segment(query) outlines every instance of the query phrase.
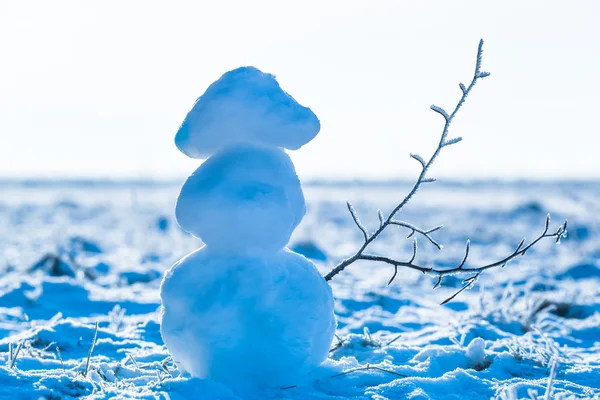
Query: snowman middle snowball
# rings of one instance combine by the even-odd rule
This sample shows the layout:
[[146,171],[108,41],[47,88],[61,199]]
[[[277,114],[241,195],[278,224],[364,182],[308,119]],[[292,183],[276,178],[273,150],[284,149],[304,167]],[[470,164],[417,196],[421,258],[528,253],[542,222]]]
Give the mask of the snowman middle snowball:
[[306,212],[304,196],[291,159],[279,145],[296,149],[316,136],[321,125],[311,110],[300,105],[280,88],[275,78],[252,67],[244,67],[226,73],[200,97],[186,118],[176,138],[178,147],[189,156],[213,155],[186,180],[177,199],[176,218],[183,229],[204,241],[205,246],[181,259],[167,272],[161,286],[162,311],[161,332],[165,344],[179,367],[200,378],[211,378],[235,388],[254,386],[280,387],[297,384],[299,379],[326,359],[336,326],[331,289],[312,262],[284,247]]

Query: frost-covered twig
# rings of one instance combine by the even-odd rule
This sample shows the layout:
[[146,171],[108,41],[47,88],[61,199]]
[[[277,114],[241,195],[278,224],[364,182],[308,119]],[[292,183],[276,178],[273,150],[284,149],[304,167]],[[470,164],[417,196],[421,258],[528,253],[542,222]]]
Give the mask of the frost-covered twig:
[[550,376],[549,374],[548,382],[545,393],[544,398],[544,400],[550,400],[552,396],[554,380],[556,376],[557,360],[558,359],[554,358],[551,367]]
[[368,245],[372,242],[390,225],[397,225],[407,227],[412,230],[410,234],[427,232],[426,237],[435,243],[428,235],[436,230],[441,228],[441,226],[427,231],[419,230],[409,224],[394,220],[395,215],[406,205],[418,190],[423,183],[435,182],[435,178],[431,178],[427,177],[428,170],[444,147],[457,143],[462,139],[459,137],[447,140],[450,125],[454,118],[478,80],[490,75],[489,73],[480,71],[483,41],[482,39],[479,44],[475,72],[473,78],[468,87],[460,84],[463,94],[452,113],[450,114],[438,106],[432,105],[431,109],[444,117],[445,122],[441,138],[435,151],[427,162],[420,155],[411,153],[410,156],[421,164],[421,172],[413,187],[406,197],[391,211],[387,218],[384,218],[382,212],[379,213],[380,221],[380,227],[370,235],[360,221],[352,205],[348,202],[348,207],[356,224],[362,232],[365,239],[363,244],[354,255],[344,260],[325,276],[326,281],[331,280],[334,276],[341,272],[349,265],[360,259]]
[[337,350],[342,347],[343,347],[345,340],[336,334],[335,333],[336,340],[337,338],[337,343],[332,347],[330,348],[329,353],[335,352]]
[[93,338],[93,339],[88,352],[85,370],[82,375],[87,377],[87,376],[89,368],[91,356],[94,348],[95,347],[95,343],[97,339],[98,327],[98,323],[96,320],[94,333]]
[[361,371],[376,370],[394,375],[404,378],[408,377],[408,376],[389,370],[380,367],[374,366],[370,366],[372,365],[368,364],[364,367],[360,367],[351,369],[338,374],[332,375],[331,378],[333,378],[343,376],[352,373]]
[[11,351],[11,356],[9,368],[11,368],[12,369],[15,365],[16,361],[21,350],[23,345],[23,342],[21,342],[18,346],[13,356],[12,351],[12,344],[11,346],[10,353]]
[[414,241],[413,254],[409,261],[400,261],[387,257],[363,253],[359,256],[359,260],[377,261],[387,263],[394,266],[395,270],[389,285],[397,275],[398,267],[405,267],[438,277],[437,281],[433,288],[439,287],[443,276],[461,274],[474,274],[464,280],[462,288],[441,303],[442,305],[452,300],[460,293],[473,285],[481,273],[486,270],[495,267],[503,267],[510,261],[519,256],[523,255],[538,242],[544,238],[553,238],[557,243],[566,233],[567,222],[558,227],[556,231],[552,233],[548,233],[550,220],[550,214],[547,217],[544,231],[534,240],[524,247],[525,239],[523,239],[511,254],[498,261],[480,266],[476,267],[465,267],[469,255],[470,243],[468,240],[465,250],[465,254],[461,262],[457,267],[446,269],[438,269],[431,267],[424,267],[414,263],[417,252],[416,240]]
[[540,240],[547,237],[552,237],[558,242],[566,233],[566,222],[554,233],[548,234],[550,216],[546,221],[546,227],[542,235],[523,248],[525,241],[524,238],[513,253],[499,261],[479,267],[465,267],[469,254],[470,242],[467,241],[465,256],[457,267],[444,270],[420,266],[414,262],[417,255],[417,242],[415,237],[413,244],[413,255],[409,261],[400,261],[388,257],[366,253],[366,249],[388,226],[394,225],[406,228],[410,230],[409,238],[418,233],[423,236],[441,251],[442,247],[430,234],[442,228],[441,225],[428,230],[420,229],[409,223],[395,219],[396,214],[411,200],[422,184],[436,181],[435,178],[427,177],[427,172],[443,148],[461,141],[461,137],[447,139],[450,125],[478,80],[490,76],[489,72],[481,71],[483,40],[480,40],[478,48],[474,75],[469,85],[458,84],[463,94],[454,109],[450,114],[438,106],[432,104],[431,109],[442,116],[445,122],[440,140],[436,149],[427,162],[421,155],[411,153],[410,157],[416,160],[421,166],[421,173],[409,193],[390,213],[386,218],[381,211],[377,211],[380,223],[376,231],[371,234],[360,220],[353,206],[348,202],[348,208],[355,223],[364,236],[364,242],[352,256],[342,261],[324,277],[328,281],[355,262],[361,260],[383,262],[394,265],[394,273],[388,284],[394,280],[398,271],[398,267],[406,267],[439,277],[434,288],[440,286],[443,275],[458,274],[474,274],[463,281],[463,287],[451,297],[445,300],[442,305],[453,299],[460,293],[473,285],[482,271],[493,267],[502,266],[519,255],[523,255]]
[[128,353],[127,355],[129,360],[130,360],[137,370],[138,369],[139,369],[138,365],[136,361],[131,354],[132,353]]
[[63,371],[65,371],[64,362],[61,355],[59,348],[59,346],[56,346],[56,350],[58,357],[60,360]]

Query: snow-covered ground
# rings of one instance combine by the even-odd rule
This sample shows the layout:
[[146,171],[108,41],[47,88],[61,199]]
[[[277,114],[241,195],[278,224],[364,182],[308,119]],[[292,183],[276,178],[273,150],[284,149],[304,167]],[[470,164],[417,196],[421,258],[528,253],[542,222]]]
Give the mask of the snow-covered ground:
[[[433,290],[435,279],[410,270],[402,271],[390,286],[386,285],[393,272],[390,266],[364,262],[354,264],[332,280],[338,332],[327,363],[298,385],[241,398],[336,399],[433,399],[536,398],[544,398],[555,364],[552,398],[600,398],[600,194],[600,183],[468,184],[437,183],[422,189],[398,217],[422,227],[446,226],[434,235],[445,246],[441,252],[428,242],[420,241],[419,263],[448,267],[460,262],[467,237],[471,239],[471,264],[498,260],[511,253],[524,235],[531,239],[543,231],[546,212],[552,213],[551,230],[568,217],[570,235],[557,246],[549,239],[505,267],[484,272],[473,290],[465,291],[447,305],[438,305],[462,284],[458,278],[447,277],[440,288]],[[20,184],[3,182],[0,189],[0,399],[33,399],[106,398],[239,399],[222,384],[180,376],[163,344],[159,329],[159,285],[163,272],[178,259],[201,245],[199,241],[181,231],[174,221],[173,213],[178,184]],[[377,208],[388,212],[409,188],[406,184],[317,184],[304,187],[309,212],[293,236],[289,247],[312,258],[323,272],[361,245],[362,235],[352,221],[344,202],[350,199],[366,226],[374,229],[378,225]],[[374,243],[371,252],[409,259],[412,252],[407,230],[393,228]],[[97,339],[87,364],[97,324]]]

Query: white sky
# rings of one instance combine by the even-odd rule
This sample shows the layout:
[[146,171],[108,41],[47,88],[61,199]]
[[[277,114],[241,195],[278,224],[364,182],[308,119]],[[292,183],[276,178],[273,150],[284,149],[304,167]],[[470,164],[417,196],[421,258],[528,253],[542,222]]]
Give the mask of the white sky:
[[158,2],[148,1],[44,2],[0,0],[0,177],[64,177],[167,178],[188,176],[199,164],[178,152],[173,142],[177,128],[197,97],[224,72],[242,65],[252,65],[276,75],[283,88],[316,113],[323,126],[318,138],[292,154],[301,178],[403,178],[416,176],[418,164],[407,156],[412,151],[428,157],[438,141],[444,120],[428,108],[433,103],[450,110],[460,96],[459,81],[470,81],[479,37],[485,38],[484,68],[493,74],[479,83],[452,127],[451,136],[462,135],[464,142],[444,150],[433,171],[436,176],[480,178],[599,178],[600,56],[600,2],[596,1],[370,1],[254,1]]

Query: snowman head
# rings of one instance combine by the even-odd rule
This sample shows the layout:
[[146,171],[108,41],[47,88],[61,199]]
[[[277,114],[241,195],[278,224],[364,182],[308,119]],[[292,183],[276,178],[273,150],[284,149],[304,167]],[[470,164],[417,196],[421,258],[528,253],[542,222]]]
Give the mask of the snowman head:
[[199,97],[183,122],[176,135],[175,142],[178,148],[189,157],[204,159],[223,148],[241,143],[251,143],[273,147],[280,147],[295,150],[312,140],[320,130],[320,121],[310,109],[301,105],[291,96],[282,89],[273,75],[265,73],[253,67],[241,67],[226,73],[209,87],[203,95]]
[[240,144],[223,149],[211,157],[198,168],[185,182],[178,197],[176,207],[176,217],[179,224],[184,230],[199,238],[212,249],[240,252],[267,252],[281,249],[286,246],[292,233],[305,214],[306,208],[303,193],[291,159],[282,149],[246,144]]

